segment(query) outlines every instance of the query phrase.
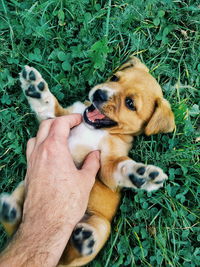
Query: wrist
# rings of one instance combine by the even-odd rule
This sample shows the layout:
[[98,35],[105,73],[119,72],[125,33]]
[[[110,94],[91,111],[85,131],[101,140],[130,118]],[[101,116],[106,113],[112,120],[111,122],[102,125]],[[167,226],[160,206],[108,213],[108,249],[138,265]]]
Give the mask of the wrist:
[[65,225],[59,224],[55,226],[49,227],[40,231],[35,231],[31,224],[28,228],[26,224],[22,223],[13,239],[7,248],[2,255],[0,259],[2,267],[6,266],[15,267],[37,267],[41,266],[50,267],[56,266],[60,258],[72,232],[74,227],[70,224]]

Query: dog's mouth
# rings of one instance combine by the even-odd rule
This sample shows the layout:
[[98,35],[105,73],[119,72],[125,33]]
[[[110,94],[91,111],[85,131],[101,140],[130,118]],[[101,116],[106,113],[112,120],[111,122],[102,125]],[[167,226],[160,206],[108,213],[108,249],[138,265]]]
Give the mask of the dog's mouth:
[[104,114],[92,104],[90,106],[86,108],[83,115],[84,121],[88,124],[92,126],[96,129],[112,127],[117,125],[117,122],[114,121],[108,117]]

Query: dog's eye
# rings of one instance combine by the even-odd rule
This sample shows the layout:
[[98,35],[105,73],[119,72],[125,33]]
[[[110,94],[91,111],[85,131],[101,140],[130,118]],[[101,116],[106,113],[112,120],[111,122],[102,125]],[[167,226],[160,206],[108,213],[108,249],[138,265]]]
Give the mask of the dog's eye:
[[134,105],[134,102],[132,98],[128,97],[125,99],[125,104],[128,109],[135,111],[136,109]]
[[110,81],[115,82],[119,81],[119,77],[115,75],[113,75],[110,79]]

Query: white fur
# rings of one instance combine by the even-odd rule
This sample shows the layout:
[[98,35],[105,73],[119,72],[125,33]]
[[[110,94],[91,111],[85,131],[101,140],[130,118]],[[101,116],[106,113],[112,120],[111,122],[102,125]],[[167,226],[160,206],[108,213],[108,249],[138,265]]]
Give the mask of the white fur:
[[41,95],[41,99],[36,99],[29,97],[27,97],[28,100],[32,110],[36,113],[37,117],[39,120],[40,121],[51,118],[55,118],[55,100],[53,95],[48,91],[44,91]]
[[76,150],[76,146],[78,146],[82,145],[88,147],[90,151],[95,150],[99,150],[100,148],[100,143],[104,137],[108,134],[107,131],[101,129],[97,130],[98,129],[92,129],[87,126],[83,121],[82,123],[71,130],[70,135],[68,139],[69,148],[72,153],[73,153],[74,150]]
[[71,107],[72,107],[72,113],[78,113],[83,114],[84,111],[86,107],[86,105],[79,101],[75,102]]

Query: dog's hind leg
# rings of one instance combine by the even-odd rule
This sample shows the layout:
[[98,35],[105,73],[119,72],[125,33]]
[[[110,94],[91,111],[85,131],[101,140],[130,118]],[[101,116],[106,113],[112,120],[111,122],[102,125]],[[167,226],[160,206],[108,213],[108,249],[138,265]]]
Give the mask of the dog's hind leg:
[[16,231],[21,220],[22,212],[22,208],[24,200],[24,184],[22,181],[15,190],[10,194],[6,193],[2,193],[0,196],[0,221],[3,226],[8,234],[11,235]]
[[35,112],[38,119],[40,121],[51,118],[54,118],[59,116],[66,115],[73,113],[81,113],[86,106],[80,102],[79,102],[67,108],[63,108],[59,103],[55,96],[49,90],[47,82],[43,79],[42,75],[34,68],[26,65],[20,74],[20,80],[22,89],[30,105],[31,109]]
[[90,262],[97,254],[103,246],[107,240],[109,236],[110,232],[110,223],[107,219],[102,216],[97,214],[91,215],[85,215],[82,221],[77,224],[73,232],[70,240],[64,252],[60,262],[60,266],[81,266],[86,264]]

